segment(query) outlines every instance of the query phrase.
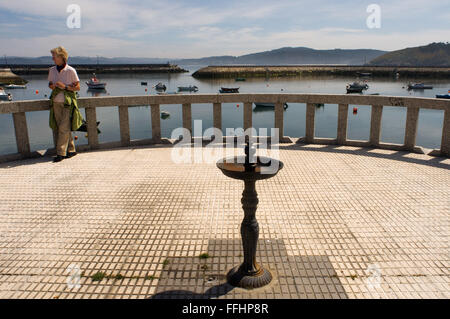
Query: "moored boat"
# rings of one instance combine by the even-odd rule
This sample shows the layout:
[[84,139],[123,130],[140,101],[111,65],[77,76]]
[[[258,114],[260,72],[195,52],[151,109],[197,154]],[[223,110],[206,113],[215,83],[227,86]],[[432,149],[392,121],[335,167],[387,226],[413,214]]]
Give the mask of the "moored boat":
[[242,82],[247,80],[244,78],[236,78],[235,81]]
[[8,89],[26,89],[26,85],[22,85],[8,84],[10,85],[6,85],[5,88]]
[[162,111],[161,114],[161,119],[166,119],[170,117],[170,113],[166,111]]
[[178,94],[178,92],[172,91],[168,92],[170,91],[166,92],[157,92],[158,95],[171,95]]
[[12,101],[12,95],[10,93],[6,93],[1,87],[0,90],[0,101]]
[[180,86],[179,88],[178,86],[178,91],[183,92],[196,92],[198,91],[198,87],[196,86]]
[[424,83],[417,83],[413,84],[409,83],[407,87],[409,91],[410,90],[418,90],[433,89],[433,86],[429,85],[425,85]]
[[158,91],[165,91],[167,89],[166,85],[160,82],[155,86],[155,89]]
[[[273,103],[254,103],[256,108],[272,108],[272,110],[275,106],[275,104]],[[283,106],[285,108],[283,109],[287,109],[288,108],[288,104],[286,103],[285,102]]]
[[346,88],[348,94],[349,93],[361,93],[369,88],[368,84],[364,83],[355,82],[351,84],[348,84]]
[[436,95],[436,98],[446,99],[450,99],[450,94],[443,94],[439,95]]
[[88,81],[86,83],[89,89],[91,89],[96,90],[96,89],[100,90],[104,90],[106,86],[106,83],[102,82],[99,81],[94,73],[92,78]]
[[226,88],[222,87],[219,91],[221,92],[219,93],[239,93],[239,89],[241,88]]

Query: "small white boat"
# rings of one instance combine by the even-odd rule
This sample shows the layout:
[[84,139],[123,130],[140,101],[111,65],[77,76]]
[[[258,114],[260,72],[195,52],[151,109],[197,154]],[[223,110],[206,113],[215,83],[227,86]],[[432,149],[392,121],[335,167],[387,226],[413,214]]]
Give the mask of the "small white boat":
[[170,117],[170,113],[166,111],[162,111],[161,114],[161,119],[168,119]]
[[0,101],[12,101],[12,95],[10,93],[6,93],[1,87],[0,90]]
[[11,85],[6,85],[5,88],[8,89],[26,89],[26,85],[19,85],[9,84]]
[[94,73],[92,78],[88,81],[86,83],[89,88],[89,89],[93,89],[104,90],[106,86],[106,83],[103,83],[99,81],[96,77],[95,73]]

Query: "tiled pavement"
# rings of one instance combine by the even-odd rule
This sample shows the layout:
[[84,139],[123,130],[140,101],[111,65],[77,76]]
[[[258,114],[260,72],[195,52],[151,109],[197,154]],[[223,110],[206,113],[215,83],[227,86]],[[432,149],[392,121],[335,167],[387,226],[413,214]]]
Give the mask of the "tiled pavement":
[[[171,159],[171,146],[144,147],[82,153],[71,159],[54,165],[49,157],[0,164],[0,298],[330,298],[450,298],[449,216],[450,212],[450,160],[400,152],[343,147],[283,144],[280,153],[286,167],[274,178],[256,183],[260,200],[257,215],[260,225],[258,260],[274,273],[274,281],[267,287],[252,291],[233,288],[224,282],[228,270],[241,262],[240,223],[243,216],[240,200],[244,183],[227,178],[212,164],[174,164]],[[77,288],[77,272],[82,274]],[[205,252],[210,258],[198,258]]]

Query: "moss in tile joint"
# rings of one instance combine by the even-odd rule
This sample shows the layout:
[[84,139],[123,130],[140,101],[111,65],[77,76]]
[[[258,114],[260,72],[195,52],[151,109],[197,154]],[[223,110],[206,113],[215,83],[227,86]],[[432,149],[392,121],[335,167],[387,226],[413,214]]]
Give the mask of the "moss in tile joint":
[[199,259],[203,259],[203,260],[207,259],[211,257],[208,253],[203,253],[199,255]]
[[[120,280],[128,278],[129,279],[139,279],[152,280],[157,279],[157,277],[153,275],[146,275],[145,277],[135,276],[125,276],[120,274],[112,275],[107,275],[106,273],[102,272],[98,272],[96,273],[90,277],[92,280],[93,281],[100,281],[106,278],[107,279],[111,279]],[[84,277],[84,273],[83,273],[81,277]]]

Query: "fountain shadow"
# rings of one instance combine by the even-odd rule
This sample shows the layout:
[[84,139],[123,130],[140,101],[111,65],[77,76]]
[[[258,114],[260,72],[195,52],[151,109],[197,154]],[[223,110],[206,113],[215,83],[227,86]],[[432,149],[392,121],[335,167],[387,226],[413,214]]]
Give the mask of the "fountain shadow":
[[219,239],[208,241],[208,259],[202,259],[198,257],[171,257],[168,264],[161,273],[155,293],[150,299],[214,299],[218,298],[249,299],[259,298],[274,299],[306,299],[310,298],[331,299],[347,299],[347,295],[333,266],[328,257],[323,255],[311,256],[291,256],[287,254],[286,248],[283,240],[260,240],[258,244],[257,259],[266,269],[270,270],[274,278],[270,284],[264,287],[252,290],[248,290],[234,287],[226,282],[226,275],[229,270],[242,262],[242,245],[240,239]]

